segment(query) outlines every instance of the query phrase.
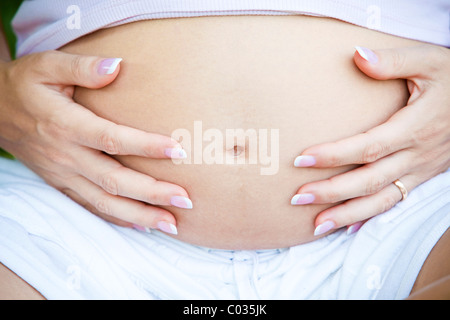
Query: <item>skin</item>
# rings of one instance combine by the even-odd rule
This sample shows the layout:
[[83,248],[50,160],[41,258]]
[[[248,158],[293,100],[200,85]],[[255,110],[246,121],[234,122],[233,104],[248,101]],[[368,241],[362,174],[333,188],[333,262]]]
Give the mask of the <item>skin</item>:
[[26,282],[9,269],[0,263],[0,300],[44,300],[45,298],[36,290]]
[[364,73],[373,78],[380,80],[406,78],[410,96],[405,107],[400,110],[384,123],[364,133],[333,142],[310,147],[302,153],[315,157],[316,164],[311,167],[333,167],[351,164],[360,164],[357,169],[325,180],[304,185],[297,192],[315,194],[315,203],[333,203],[344,200],[343,204],[324,211],[316,218],[316,226],[330,220],[336,228],[352,224],[358,229],[365,220],[389,209],[401,200],[402,196],[397,187],[391,183],[399,178],[409,192],[418,185],[444,171],[450,166],[449,152],[450,148],[450,130],[447,122],[450,117],[450,50],[430,45],[422,45],[394,50],[373,50],[378,60],[373,63],[367,61],[358,54],[354,56],[355,63]]
[[[186,190],[182,187],[152,178],[125,167],[107,155],[117,155],[124,154],[159,159],[163,158],[170,159],[164,150],[180,148],[180,144],[169,137],[142,131],[119,125],[101,118],[73,101],[73,96],[76,85],[96,89],[109,85],[116,78],[120,71],[120,64],[110,75],[98,71],[105,57],[80,56],[70,55],[52,51],[29,55],[10,62],[6,49],[6,41],[0,41],[1,51],[5,60],[0,60],[0,85],[3,90],[11,94],[2,94],[0,104],[0,147],[8,151],[39,175],[49,184],[61,191],[92,212],[106,220],[121,226],[131,227],[136,223],[157,229],[160,222],[175,224],[175,218],[169,211],[144,204],[149,202],[170,205],[172,196],[188,197]],[[112,194],[111,184],[98,172],[115,172],[120,187],[120,194]],[[113,210],[106,210],[102,202],[98,200],[107,197]],[[146,186],[144,196],[137,185]]]
[[420,272],[412,289],[410,299],[443,299],[447,300],[450,299],[450,255],[448,254],[450,251],[450,231],[447,230],[431,251]]
[[[11,132],[0,132],[0,146],[14,154],[48,182],[62,191],[94,213],[111,222],[129,227],[138,224],[155,229],[160,220],[176,225],[175,217],[168,211],[155,208],[141,203],[155,203],[157,199],[165,198],[166,205],[172,195],[189,196],[184,188],[166,184],[156,184],[152,177],[137,174],[106,157],[105,153],[132,154],[148,157],[162,155],[166,147],[174,147],[174,141],[163,139],[106,121],[78,106],[74,107],[67,99],[72,97],[74,84],[96,88],[107,85],[117,77],[120,67],[113,74],[99,77],[95,68],[102,59],[93,57],[65,56],[54,56],[48,53],[34,55],[12,65],[21,76],[11,88],[21,87],[20,92],[31,92],[29,87],[41,89],[28,101],[30,95],[1,105],[4,123],[0,124],[0,130],[11,129]],[[415,89],[417,99],[416,108],[404,108],[412,112],[402,112],[391,118],[389,125],[375,127],[365,133],[352,138],[307,148],[294,155],[313,155],[316,159],[316,167],[333,167],[345,164],[363,165],[366,170],[306,184],[298,184],[297,193],[309,193],[315,196],[315,203],[343,203],[321,213],[314,221],[315,227],[331,220],[335,228],[351,225],[357,228],[368,218],[384,211],[399,201],[400,195],[397,189],[391,185],[391,181],[401,177],[393,173],[402,172],[406,179],[405,183],[409,191],[421,183],[448,167],[448,158],[443,157],[450,148],[450,130],[445,121],[449,116],[447,92],[444,83],[448,81],[449,50],[433,46],[425,46],[418,50],[392,50],[376,51],[382,63],[372,66],[355,53],[354,62],[365,74],[376,79],[407,78],[410,89]],[[111,188],[110,178],[95,174],[102,168],[114,175],[117,187]],[[138,181],[149,191],[142,196],[130,181]],[[0,49],[4,61],[9,61],[9,53],[3,40]],[[18,126],[12,127],[7,114],[14,114]],[[399,140],[398,137],[414,137],[414,143]],[[61,104],[69,107],[62,113],[56,112]],[[49,73],[31,72],[37,66]],[[33,80],[27,84],[22,81],[22,75]],[[35,96],[45,97],[43,103],[36,102]],[[101,198],[107,198],[110,206],[106,208]],[[34,86],[41,81],[52,86]],[[70,111],[71,123],[64,120]],[[71,68],[55,68],[57,63]],[[0,63],[0,68],[9,68],[7,64]],[[40,129],[37,133],[33,125],[37,123]],[[81,154],[86,161],[77,161]],[[431,105],[433,112],[426,111]],[[57,150],[66,150],[63,155]],[[399,127],[403,133],[397,135]],[[27,110],[23,114],[17,110]]]
[[[331,19],[292,16],[287,17],[218,17],[149,21],[144,21],[99,31],[74,41],[60,50],[73,54],[123,57],[120,74],[112,84],[100,90],[77,88],[74,97],[77,102],[108,121],[167,136],[184,129],[191,135],[179,141],[192,162],[180,164],[131,156],[115,156],[124,166],[161,180],[184,186],[193,203],[193,209],[166,208],[175,215],[178,230],[177,239],[202,246],[226,249],[264,249],[290,246],[314,240],[314,222],[318,213],[336,204],[323,203],[304,206],[291,205],[291,199],[300,185],[328,178],[353,169],[354,165],[314,169],[293,167],[297,152],[316,144],[361,133],[385,121],[407,102],[407,88],[403,80],[376,81],[365,76],[353,65],[354,43],[365,42],[387,47],[412,45],[416,42],[382,34]],[[195,137],[195,121],[201,121],[204,135],[208,129],[226,136],[226,130],[279,130],[274,145],[277,151],[273,161],[278,165],[273,174],[263,175],[260,171],[266,167],[258,156],[255,164],[249,164],[252,151],[250,143],[242,132],[229,147],[224,140],[215,152],[236,162],[232,164],[207,163],[204,156],[208,143],[202,135]],[[106,178],[118,186],[116,175],[112,171]],[[193,163],[199,154],[203,163]],[[203,140],[203,149],[198,151],[199,140]],[[334,29],[334,37],[327,32]]]
[[[392,189],[392,188],[391,187],[391,189]],[[394,188],[394,190],[395,190],[395,189]]]

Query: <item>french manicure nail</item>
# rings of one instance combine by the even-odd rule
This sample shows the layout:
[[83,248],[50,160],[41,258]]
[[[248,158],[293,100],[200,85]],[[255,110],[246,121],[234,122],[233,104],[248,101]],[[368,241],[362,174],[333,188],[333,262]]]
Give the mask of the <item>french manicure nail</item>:
[[363,224],[362,222],[358,222],[356,223],[355,223],[351,225],[347,228],[346,234],[349,235],[350,235],[357,232],[361,227]]
[[336,226],[334,222],[329,220],[328,220],[317,226],[314,232],[315,237],[316,236],[321,235],[335,228]]
[[307,167],[312,166],[316,164],[316,160],[314,156],[307,155],[297,156],[294,162],[294,166],[297,167]]
[[151,229],[147,227],[144,227],[139,225],[133,224],[133,228],[137,230],[142,232],[151,233]]
[[371,63],[374,64],[378,62],[378,58],[375,53],[371,50],[367,48],[358,46],[355,46],[356,51],[357,51],[362,58]]
[[173,196],[170,201],[172,205],[181,208],[190,209],[194,208],[193,207],[192,201],[188,198],[181,196]]
[[170,158],[173,159],[183,159],[187,158],[187,155],[185,150],[181,148],[166,148],[164,151],[165,155]]
[[177,230],[176,226],[170,223],[163,221],[161,221],[157,223],[157,228],[162,231],[167,233],[177,235]]
[[303,194],[297,194],[292,197],[291,202],[292,205],[299,205],[308,204],[312,203],[315,199],[315,197],[313,194],[305,193]]
[[121,58],[109,58],[101,61],[98,67],[98,73],[101,75],[108,75],[113,74],[122,60]]

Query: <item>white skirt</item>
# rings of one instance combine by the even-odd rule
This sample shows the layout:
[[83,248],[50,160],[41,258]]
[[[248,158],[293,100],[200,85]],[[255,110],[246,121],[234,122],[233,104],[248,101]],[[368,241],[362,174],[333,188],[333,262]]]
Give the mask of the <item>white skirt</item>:
[[0,261],[26,281],[48,299],[271,299],[402,299],[407,297],[424,262],[432,248],[450,225],[450,170],[426,182],[412,191],[407,199],[388,211],[369,220],[356,234],[348,235],[342,230],[310,243],[275,250],[239,251],[209,249],[184,243],[156,231],[146,233],[113,225],[95,216],[50,186],[19,162],[0,158]]

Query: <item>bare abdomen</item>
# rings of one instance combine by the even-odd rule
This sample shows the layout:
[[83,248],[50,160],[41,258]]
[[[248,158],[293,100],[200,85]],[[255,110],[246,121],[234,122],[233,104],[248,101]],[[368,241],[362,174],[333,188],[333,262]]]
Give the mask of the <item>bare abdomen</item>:
[[182,137],[181,143],[188,153],[188,159],[183,163],[175,163],[170,160],[154,160],[128,156],[119,158],[124,164],[162,180],[179,184],[187,190],[195,206],[191,211],[167,207],[177,217],[178,239],[209,247],[232,249],[256,249],[285,247],[313,240],[314,218],[326,205],[292,206],[289,201],[302,184],[331,176],[350,168],[326,169],[300,169],[293,166],[294,159],[307,147],[318,143],[331,141],[362,132],[384,121],[407,101],[407,89],[402,81],[379,82],[364,76],[354,65],[352,59],[355,45],[377,48],[409,45],[409,41],[330,19],[299,16],[234,16],[155,20],[138,22],[100,31],[76,41],[62,49],[69,52],[123,58],[120,75],[112,85],[100,90],[77,89],[76,96],[78,101],[98,114],[115,122],[158,133]]

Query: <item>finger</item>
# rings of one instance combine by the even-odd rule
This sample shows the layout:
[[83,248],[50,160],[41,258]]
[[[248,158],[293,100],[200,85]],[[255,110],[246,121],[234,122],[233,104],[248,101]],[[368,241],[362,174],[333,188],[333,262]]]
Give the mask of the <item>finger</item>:
[[117,76],[119,72],[122,59],[118,58],[106,58],[91,56],[77,55],[65,53],[58,51],[47,51],[40,53],[31,55],[26,59],[31,59],[31,64],[39,67],[33,70],[38,79],[42,83],[61,85],[75,85],[95,89],[103,87],[112,82]]
[[186,153],[177,141],[168,136],[147,132],[130,127],[116,124],[108,120],[99,117],[89,110],[77,104],[70,102],[71,108],[65,108],[65,113],[58,125],[63,127],[63,131],[77,133],[70,136],[70,139],[80,145],[86,146],[93,149],[103,151],[109,154],[116,155],[133,155],[154,158],[160,158],[183,159],[187,157]]
[[350,235],[355,233],[359,231],[359,230],[368,220],[367,218],[367,220],[356,222],[348,226],[347,227],[347,235]]
[[138,201],[109,194],[83,177],[77,177],[75,183],[78,195],[89,204],[87,207],[94,207],[93,213],[100,213],[99,215],[109,221],[124,221],[134,226],[139,226],[152,229],[158,229],[165,232],[176,234],[176,221],[174,216],[169,212],[159,207],[148,205]]
[[125,221],[116,217],[106,215],[106,214],[100,212],[92,205],[85,199],[81,197],[78,193],[73,190],[66,188],[64,188],[60,191],[77,203],[92,213],[107,221],[122,227],[129,227],[130,229],[134,225],[130,222]]
[[428,45],[426,46],[404,47],[400,48],[377,50],[373,50],[363,47],[355,47],[356,51],[354,55],[354,61],[358,68],[367,75],[375,79],[381,80],[394,79],[410,79],[422,77],[427,79],[434,74],[440,64],[435,62],[444,60],[448,55],[443,49],[436,46]]
[[[414,156],[408,151],[404,150],[393,154],[377,161],[332,177],[328,179],[309,183],[304,185],[298,190],[297,194],[304,195],[313,195],[312,199],[314,204],[336,203],[341,201],[363,196],[370,195],[379,191],[391,183],[399,177],[405,175],[410,169],[412,163],[411,158]],[[302,202],[298,204],[306,204]]]
[[108,156],[98,152],[85,152],[79,157],[78,162],[79,173],[102,188],[105,191],[112,195],[119,196],[141,201],[155,205],[171,205],[187,209],[192,209],[192,203],[186,191],[181,187],[174,184],[162,181],[158,181],[151,177],[128,168],[122,165],[117,161]]
[[359,134],[334,142],[317,145],[306,149],[294,161],[294,166],[299,167],[335,167],[353,164],[361,164],[370,163],[397,151],[403,149],[410,147],[412,144],[412,139],[409,133],[409,126],[410,122],[402,120],[401,116],[409,112],[402,109],[396,115],[392,117],[386,122],[363,133]]
[[[343,203],[325,210],[318,215],[315,222],[316,228],[314,234],[317,236],[342,227],[366,220],[384,212],[385,212],[395,206],[402,198],[402,194],[397,186],[392,183],[373,195],[372,195],[349,200]],[[412,190],[417,184],[417,178],[412,175],[406,175],[400,179],[407,189],[408,190]]]

